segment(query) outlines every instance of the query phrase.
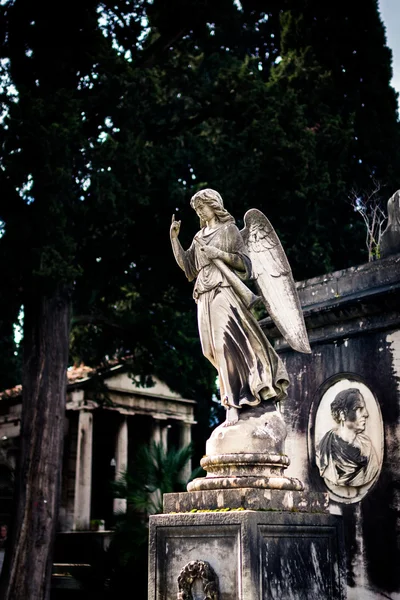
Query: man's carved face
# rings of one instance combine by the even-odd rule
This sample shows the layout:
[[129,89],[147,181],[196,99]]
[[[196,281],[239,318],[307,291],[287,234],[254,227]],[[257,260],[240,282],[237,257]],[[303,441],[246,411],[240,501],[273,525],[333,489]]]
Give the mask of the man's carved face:
[[356,433],[360,433],[364,431],[366,426],[366,421],[369,416],[363,397],[361,395],[356,401],[353,407],[349,409],[346,417],[345,424],[348,429],[353,429]]

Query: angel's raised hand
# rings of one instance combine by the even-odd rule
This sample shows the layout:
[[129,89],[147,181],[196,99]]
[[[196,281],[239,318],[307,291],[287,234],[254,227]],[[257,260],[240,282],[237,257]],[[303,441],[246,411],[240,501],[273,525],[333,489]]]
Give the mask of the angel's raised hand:
[[176,239],[178,236],[180,231],[181,221],[176,221],[175,218],[175,214],[173,214],[171,223],[170,232],[171,239]]

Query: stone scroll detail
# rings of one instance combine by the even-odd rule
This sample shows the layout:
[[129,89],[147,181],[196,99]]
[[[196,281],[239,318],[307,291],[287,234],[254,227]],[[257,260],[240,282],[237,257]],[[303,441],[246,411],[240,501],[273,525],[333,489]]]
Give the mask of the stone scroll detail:
[[196,579],[201,579],[203,586],[203,590],[205,594],[204,600],[219,600],[219,592],[218,579],[215,572],[208,562],[200,560],[195,560],[186,564],[181,571],[178,577],[178,589],[177,600],[192,600],[193,596],[191,591],[193,583]]

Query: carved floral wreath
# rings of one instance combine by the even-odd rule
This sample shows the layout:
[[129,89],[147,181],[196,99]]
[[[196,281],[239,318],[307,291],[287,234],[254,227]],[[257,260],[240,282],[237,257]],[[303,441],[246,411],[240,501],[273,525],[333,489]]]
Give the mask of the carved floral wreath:
[[205,592],[204,600],[219,600],[218,579],[215,572],[208,562],[199,560],[195,560],[186,564],[181,571],[178,577],[178,591],[177,600],[192,600],[192,595],[191,590],[194,580],[200,578],[202,581],[204,594]]

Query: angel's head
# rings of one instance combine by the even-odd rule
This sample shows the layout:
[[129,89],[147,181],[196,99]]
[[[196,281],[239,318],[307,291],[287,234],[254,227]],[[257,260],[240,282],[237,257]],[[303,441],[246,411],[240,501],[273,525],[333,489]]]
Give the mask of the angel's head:
[[[231,222],[234,223],[234,219],[224,207],[221,195],[217,191],[207,188],[197,192],[191,199],[191,207],[199,214],[199,208],[206,206],[210,210],[206,212],[212,211],[218,220],[223,223]],[[200,226],[203,227],[206,225],[206,220],[199,215],[200,218]]]

